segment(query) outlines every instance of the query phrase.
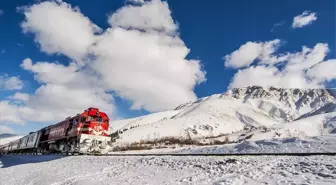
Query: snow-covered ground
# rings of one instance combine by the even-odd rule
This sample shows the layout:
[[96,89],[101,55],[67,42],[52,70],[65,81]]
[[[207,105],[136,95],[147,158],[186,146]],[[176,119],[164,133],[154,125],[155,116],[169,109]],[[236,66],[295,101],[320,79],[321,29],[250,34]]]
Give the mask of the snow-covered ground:
[[77,185],[115,184],[126,185],[143,185],[147,184],[152,185],[162,184],[166,185],[187,184],[211,184],[215,185],[234,184],[276,184],[280,185],[297,184],[315,184],[334,185],[336,181],[336,158],[331,156],[287,157],[289,156],[263,156],[229,157],[175,157],[171,156],[153,157],[149,156],[143,157],[115,157],[79,156],[64,157],[56,156],[5,156],[0,159],[2,165],[0,172],[0,185]]
[[[143,157],[127,156],[53,156],[5,155],[0,158],[0,185],[77,185],[114,184],[140,185],[145,184],[152,185],[161,184],[169,185],[182,184],[211,184],[215,185],[234,184],[276,184],[281,185],[294,184],[320,184],[330,185],[336,183],[336,156],[243,156],[209,157],[191,156],[187,157],[169,156],[162,156],[158,157],[150,156]],[[254,141],[248,141],[233,144],[209,146],[196,146],[150,150],[118,152],[127,154],[136,153],[191,153],[195,154],[210,153],[283,153],[300,152],[304,153],[315,152],[336,152],[336,134],[322,136],[306,138],[302,140],[297,138],[289,139],[278,139]]]

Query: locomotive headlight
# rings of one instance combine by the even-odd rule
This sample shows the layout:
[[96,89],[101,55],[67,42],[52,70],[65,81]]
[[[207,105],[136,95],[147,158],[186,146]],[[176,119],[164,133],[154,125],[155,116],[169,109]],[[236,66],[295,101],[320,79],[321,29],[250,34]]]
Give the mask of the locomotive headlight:
[[85,139],[82,144],[86,146],[91,146],[92,141],[90,140],[92,139]]

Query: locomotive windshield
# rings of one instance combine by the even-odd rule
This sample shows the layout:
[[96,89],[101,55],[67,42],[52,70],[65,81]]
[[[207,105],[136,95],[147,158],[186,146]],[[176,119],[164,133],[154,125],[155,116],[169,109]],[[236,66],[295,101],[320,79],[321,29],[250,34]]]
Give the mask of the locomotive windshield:
[[99,117],[95,119],[97,120],[95,121],[99,122],[103,122],[103,119],[100,117]]
[[94,121],[94,118],[92,116],[88,116],[87,122],[88,121]]
[[87,122],[88,121],[94,121],[99,122],[103,122],[103,118],[101,117],[96,117],[88,116]]

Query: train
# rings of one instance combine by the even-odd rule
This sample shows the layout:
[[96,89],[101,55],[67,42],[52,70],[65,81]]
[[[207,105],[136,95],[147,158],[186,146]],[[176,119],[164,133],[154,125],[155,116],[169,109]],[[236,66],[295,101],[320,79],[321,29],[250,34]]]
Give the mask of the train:
[[4,145],[0,146],[0,154],[13,154],[11,153],[20,154],[24,153],[37,154],[60,154],[58,153],[67,154],[106,154],[112,146],[111,137],[108,136],[109,124],[110,120],[107,114],[99,110],[98,108],[91,107],[76,115],[71,117],[71,116],[53,125],[50,125],[39,130],[28,134],[17,140],[11,142]]

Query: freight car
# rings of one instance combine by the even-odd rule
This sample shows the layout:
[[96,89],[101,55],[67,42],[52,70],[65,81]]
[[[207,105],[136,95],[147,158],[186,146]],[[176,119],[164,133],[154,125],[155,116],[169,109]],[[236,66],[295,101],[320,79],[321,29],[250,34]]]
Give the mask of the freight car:
[[51,125],[29,134],[19,139],[2,146],[0,146],[0,153],[33,153],[38,154],[61,153],[81,153],[85,154],[96,153],[107,153],[111,145],[111,139],[108,135],[109,123],[109,118],[106,113],[99,111],[99,109],[91,107],[75,116],[66,118],[66,119],[54,125]]

